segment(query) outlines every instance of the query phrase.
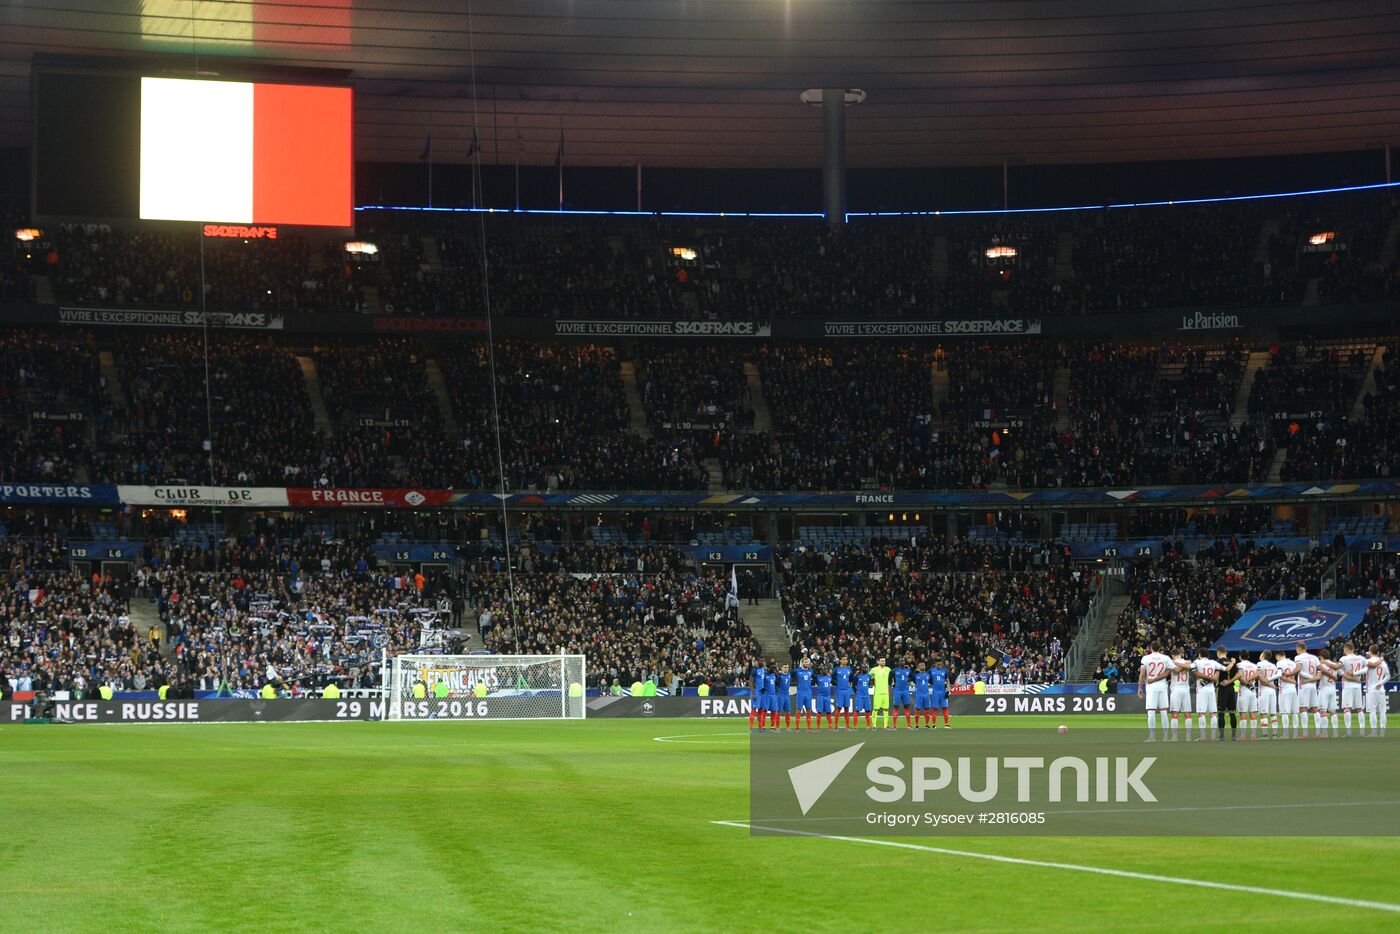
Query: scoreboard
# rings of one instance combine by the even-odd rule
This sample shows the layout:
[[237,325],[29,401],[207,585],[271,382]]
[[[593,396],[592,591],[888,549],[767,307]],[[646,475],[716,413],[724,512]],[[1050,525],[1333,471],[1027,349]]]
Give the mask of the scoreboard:
[[352,227],[353,223],[353,93],[351,88],[321,85],[36,69],[34,76],[34,215],[39,218],[186,221],[223,225]]

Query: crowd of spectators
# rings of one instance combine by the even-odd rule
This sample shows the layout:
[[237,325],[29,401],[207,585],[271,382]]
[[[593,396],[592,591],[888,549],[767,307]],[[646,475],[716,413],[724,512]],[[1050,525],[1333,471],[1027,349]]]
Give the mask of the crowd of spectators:
[[299,237],[240,240],[204,238],[198,233],[178,234],[153,231],[120,231],[101,225],[65,225],[46,231],[49,250],[46,267],[56,298],[76,304],[125,308],[190,308],[241,312],[328,311],[356,311],[364,305],[353,267],[347,265],[341,243],[313,244]]
[[1375,387],[1362,396],[1363,418],[1355,422],[1332,410],[1324,410],[1318,416],[1289,421],[1289,430],[1295,422],[1299,428],[1293,434],[1284,472],[1285,479],[1340,480],[1351,477],[1388,478],[1400,476],[1400,368],[1397,364],[1395,341],[1385,345],[1382,362],[1375,372]]
[[[342,238],[313,241],[284,233],[276,239],[202,238],[198,232],[127,231],[100,225],[58,225],[0,267],[0,297],[32,297],[34,269],[49,277],[58,299],[98,306],[200,308],[230,311],[357,311],[371,308],[365,289],[377,289],[377,309],[392,315],[479,316],[486,312],[488,288],[492,313],[564,318],[749,319],[819,316],[842,320],[1100,313],[1155,308],[1299,304],[1314,281],[1321,301],[1350,301],[1394,296],[1400,284],[1400,267],[1379,263],[1396,208],[1389,193],[1370,192],[1228,204],[1198,204],[997,216],[941,215],[852,219],[838,235],[818,220],[475,216],[422,215],[370,210],[357,213],[357,238],[377,245],[374,257],[347,255]],[[1307,239],[1323,230],[1336,233],[1336,240],[1314,247]]]
[[[1347,554],[1337,566],[1335,596],[1339,598],[1371,598],[1375,600],[1362,623],[1345,638],[1364,653],[1372,643],[1392,662],[1400,658],[1400,556],[1389,554]],[[1340,644],[1333,644],[1333,658],[1341,657]],[[1398,666],[1392,663],[1392,672]]]
[[217,550],[165,541],[147,547],[146,564],[138,571],[137,588],[156,602],[181,682],[198,691],[252,691],[270,683],[293,693],[318,689],[330,681],[351,688],[377,685],[381,651],[394,653],[418,649],[425,630],[446,629],[451,623],[451,579],[383,569],[364,541],[326,541],[313,535],[291,540],[250,534],[220,542]]
[[700,430],[715,431],[751,428],[755,419],[748,385],[741,356],[726,345],[672,347],[660,345],[639,348],[636,361],[636,379],[648,422],[653,431],[677,430],[684,424],[703,426]]
[[1297,279],[1253,259],[1266,209],[1252,203],[1128,209],[1078,215],[1074,235],[1075,293],[1071,303],[1083,311],[1096,312],[1150,308],[1286,304],[1301,300]]
[[[1372,389],[1362,390],[1377,346],[1369,341],[1277,343],[1242,396],[1247,348],[1235,340],[1206,345],[974,340],[950,345],[876,342],[777,342],[742,348],[721,344],[631,346],[640,410],[631,412],[618,348],[602,344],[453,341],[432,345],[415,338],[323,339],[316,347],[298,348],[284,337],[216,330],[206,339],[197,331],[25,329],[5,332],[0,347],[0,478],[17,481],[494,489],[525,491],[707,490],[714,462],[727,490],[1010,489],[1233,483],[1283,481],[1356,480],[1400,476],[1400,391],[1392,350],[1386,350]],[[299,354],[313,358],[330,424],[318,425]],[[771,424],[757,431],[748,364],[760,381]],[[112,353],[113,369],[98,366],[101,351]]]
[[1067,561],[1061,550],[1049,545],[999,546],[961,540],[951,544],[941,539],[875,540],[867,546],[794,547],[780,556],[782,605],[793,642],[793,661],[805,656],[819,664],[832,665],[844,656],[865,665],[879,657],[926,660],[936,652],[959,688],[980,680],[990,683],[1051,683],[1062,679],[1063,657],[1089,604],[1092,573]]
[[894,487],[920,489],[954,485],[944,481],[929,451],[934,417],[929,353],[918,348],[856,343],[770,345],[763,349],[761,367],[764,394],[773,419],[773,436],[721,447],[721,465],[729,477],[746,479],[753,489],[860,489],[868,482]]
[[343,486],[410,485],[440,487],[457,485],[458,460],[446,432],[436,395],[428,381],[425,356],[416,341],[406,338],[383,338],[370,343],[325,344],[316,349],[316,364],[322,392],[335,433],[334,455],[321,458],[322,476],[317,478],[318,485]]
[[0,683],[7,691],[66,691],[93,698],[103,686],[118,690],[146,690],[170,679],[172,672],[154,644],[139,637],[129,618],[129,589],[125,583],[96,574],[90,575],[68,566],[66,540],[55,537],[0,538]]
[[88,457],[85,431],[96,415],[100,391],[103,387],[96,356],[86,334],[16,329],[0,332],[0,477],[64,483],[76,480]]
[[702,490],[708,481],[699,445],[680,436],[670,441],[633,435],[616,351],[608,346],[501,342],[492,349],[480,344],[464,344],[439,354],[459,433],[462,466],[455,485],[473,489],[496,489],[499,485],[498,459],[504,467],[507,488],[519,490],[624,490],[629,489]]
[[[485,273],[489,272],[491,313],[574,318],[671,318],[691,316],[680,304],[683,282],[674,282],[677,270],[659,245],[657,231],[649,225],[603,221],[587,225],[519,218],[474,218],[468,223],[432,223],[377,213],[366,215],[360,233],[379,247],[379,293],[385,313],[401,315],[485,315],[487,298]],[[484,264],[479,224],[487,230]]]
[[[761,650],[729,595],[729,577],[696,573],[692,559],[672,545],[521,542],[508,569],[500,548],[484,547],[466,562],[461,583],[448,574],[391,568],[377,559],[368,534],[332,534],[302,519],[268,516],[205,540],[182,532],[183,526],[152,517],[147,544],[129,583],[72,565],[64,535],[19,517],[0,539],[0,689],[94,695],[99,689],[203,691],[245,696],[269,684],[290,695],[315,694],[326,684],[365,689],[379,685],[379,655],[435,646],[434,635],[476,622],[487,650],[510,654],[585,654],[589,688],[604,692],[649,679],[670,692],[706,683],[716,690],[741,685]],[[831,544],[806,539],[777,549],[777,589],[792,643],[791,659],[831,667],[845,656],[857,664],[940,658],[955,685],[1052,683],[1061,679],[1066,655],[1102,573],[1056,542],[877,534],[866,540]],[[1400,563],[1393,555],[1345,552],[1343,542],[1292,553],[1241,535],[1223,535],[1189,555],[1178,540],[1159,558],[1127,563],[1128,604],[1117,620],[1114,640],[1099,662],[1100,676],[1131,682],[1148,643],[1190,654],[1209,644],[1257,600],[1363,597],[1377,601],[1350,640],[1400,650]],[[161,621],[148,638],[133,627],[128,606],[133,595],[154,599]]]
[[[588,687],[608,692],[614,684],[626,688],[635,682],[651,680],[668,690],[708,683],[718,686],[739,683],[761,652],[750,631],[727,601],[728,580],[700,576],[682,569],[679,553],[656,548],[647,553],[614,552],[611,558],[586,571],[540,570],[513,574],[487,573],[471,580],[486,648],[509,654],[540,654],[579,653],[587,656]],[[589,567],[577,554],[556,559],[556,567]]]
[[1209,645],[1254,603],[1263,599],[1307,599],[1320,597],[1323,576],[1336,557],[1325,548],[1306,553],[1287,553],[1272,545],[1258,547],[1251,540],[1229,539],[1198,551],[1193,559],[1175,548],[1150,563],[1129,565],[1129,602],[1117,622],[1117,635],[1111,648],[1103,655],[1101,670],[1116,669],[1121,680],[1136,681],[1140,660],[1150,639],[1166,652],[1185,651],[1191,658],[1200,647]]
[[125,403],[119,410],[107,404],[105,417],[100,420],[89,475],[93,482],[157,484],[169,482],[277,485],[302,485],[314,477],[322,439],[314,430],[310,405],[297,364],[288,352],[262,337],[244,336],[209,340],[207,362],[202,335],[196,332],[141,332],[116,333],[110,338]]

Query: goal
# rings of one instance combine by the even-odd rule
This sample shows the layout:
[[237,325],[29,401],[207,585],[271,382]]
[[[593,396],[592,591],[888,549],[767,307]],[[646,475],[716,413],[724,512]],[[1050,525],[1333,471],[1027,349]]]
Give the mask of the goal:
[[585,660],[583,655],[453,655],[403,654],[384,659],[384,718],[391,720],[424,719],[582,719],[585,715]]

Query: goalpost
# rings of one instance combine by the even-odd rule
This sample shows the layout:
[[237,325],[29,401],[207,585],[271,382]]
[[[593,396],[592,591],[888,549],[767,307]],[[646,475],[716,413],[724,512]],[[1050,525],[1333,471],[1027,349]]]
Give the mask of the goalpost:
[[388,720],[427,719],[582,719],[585,715],[585,660],[583,655],[449,655],[405,654],[385,658],[383,669],[384,718]]

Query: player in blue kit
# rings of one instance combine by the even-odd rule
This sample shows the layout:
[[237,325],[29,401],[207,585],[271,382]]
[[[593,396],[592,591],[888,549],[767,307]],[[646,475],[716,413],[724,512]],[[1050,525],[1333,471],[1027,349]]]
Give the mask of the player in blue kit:
[[817,718],[817,728],[820,729],[824,717],[828,729],[834,729],[836,720],[833,711],[833,676],[829,673],[822,673],[817,676],[816,681],[815,701]]
[[943,723],[945,728],[950,728],[948,702],[948,671],[940,662],[938,657],[935,653],[931,657],[930,680],[930,721],[936,728],[937,712],[941,709],[943,716]]
[[[776,700],[777,710],[784,714],[784,725],[790,727],[793,713],[791,688],[792,676],[788,665],[783,665],[777,679]],[[774,724],[776,728],[777,721],[775,712],[774,717]]]
[[814,673],[810,667],[810,661],[804,657],[795,673],[796,691],[796,726],[800,727],[803,720],[806,719],[806,725],[810,729],[811,714],[813,707],[813,677]]
[[863,712],[867,729],[872,728],[872,707],[871,676],[867,671],[857,674],[855,682],[856,686],[854,700],[855,713],[858,715]]
[[918,663],[918,670],[913,674],[914,690],[914,711],[912,723],[906,714],[906,726],[919,727],[921,719],[926,722],[931,716],[930,695],[930,676],[923,661]]
[[767,673],[766,666],[759,664],[753,668],[750,693],[751,707],[749,717],[749,727],[751,731],[755,729],[755,721],[762,727],[764,719],[763,695]]
[[778,720],[778,709],[777,692],[778,676],[776,672],[770,670],[765,673],[763,708],[767,714],[770,725],[776,728]]
[[909,709],[911,702],[910,681],[911,671],[906,662],[902,662],[892,670],[893,682],[890,701],[892,718],[889,728],[897,728],[899,714],[901,709],[905,710],[906,720],[909,716]]
[[853,715],[851,707],[853,694],[851,682],[852,672],[849,663],[849,659],[843,656],[840,664],[834,670],[835,711],[838,717],[844,716],[844,728],[853,728]]

